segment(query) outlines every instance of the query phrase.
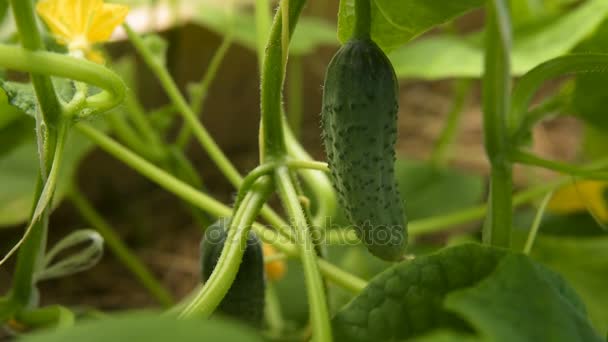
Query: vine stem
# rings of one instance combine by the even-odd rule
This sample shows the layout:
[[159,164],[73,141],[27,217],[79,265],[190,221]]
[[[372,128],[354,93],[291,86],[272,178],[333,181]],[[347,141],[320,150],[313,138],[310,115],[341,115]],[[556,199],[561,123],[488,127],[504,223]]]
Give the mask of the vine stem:
[[[39,32],[32,1],[11,0],[11,6],[23,47],[31,51],[42,50],[46,50],[40,33]],[[51,79],[43,73],[40,74],[32,73],[31,78],[38,100],[43,121],[49,126],[52,127],[57,123],[60,118],[61,112],[61,107]],[[0,51],[0,56],[5,54]]]
[[165,66],[158,62],[154,57],[152,53],[146,46],[142,38],[128,25],[123,25],[126,31],[130,41],[149,67],[158,78],[169,97],[174,104],[186,123],[191,129],[194,135],[213,161],[232,184],[237,187],[240,185],[241,179],[240,174],[224,154],[205,128],[200,122],[190,106],[186,101]]
[[484,143],[487,155],[491,164],[489,208],[483,232],[483,241],[491,245],[508,248],[510,246],[512,214],[512,165],[509,159],[509,143],[507,125],[507,115],[509,111],[510,89],[510,65],[511,29],[508,8],[505,0],[491,0],[487,6],[487,21],[485,67],[483,82],[483,109]]
[[272,26],[263,61],[261,84],[261,108],[262,120],[261,125],[262,131],[261,138],[262,144],[261,148],[262,162],[278,159],[283,159],[287,154],[283,124],[282,103],[283,96],[282,92],[285,76],[285,56],[288,52],[286,45],[294,30],[306,0],[283,0],[280,8],[277,12]]
[[312,233],[299,201],[297,193],[292,183],[289,169],[285,167],[278,167],[275,174],[278,193],[288,213],[292,220],[296,233],[296,239],[300,253],[300,257],[303,265],[310,310],[311,321],[313,333],[313,340],[318,341],[332,341],[332,336],[329,316],[324,285],[319,270],[315,246],[312,240]]
[[21,246],[28,238],[36,226],[39,221],[44,220],[44,216],[48,213],[48,209],[51,203],[56,186],[59,172],[63,159],[65,147],[65,143],[67,139],[68,131],[68,122],[63,122],[59,124],[56,143],[54,147],[54,151],[50,170],[42,188],[40,194],[37,198],[36,204],[30,219],[30,223],[26,228],[25,232],[22,237],[0,261],[0,266],[4,264]]
[[[128,26],[125,23],[124,27],[131,42],[142,57],[150,69],[155,73],[169,97],[181,114],[187,125],[189,125],[193,133],[203,148],[221,171],[231,183],[234,187],[239,188],[242,183],[242,177],[234,166],[222,151],[203,125],[199,121],[196,115],[180,92],[168,71],[164,66],[156,61],[152,53],[145,45],[141,37]],[[264,207],[261,211],[262,216],[267,220],[282,234],[286,236],[290,236],[287,223],[282,220],[277,214],[268,207]]]
[[245,197],[241,205],[236,210],[232,218],[225,243],[216,266],[208,280],[196,295],[180,314],[179,318],[188,318],[196,316],[205,317],[209,317],[224,297],[235,279],[245,250],[247,246],[247,240],[249,231],[261,208],[265,203],[272,190],[272,183],[270,177],[264,177],[259,179]]
[[457,80],[453,86],[453,100],[452,107],[449,113],[442,131],[438,138],[431,155],[430,159],[433,165],[440,167],[445,166],[449,158],[449,149],[456,137],[463,112],[464,106],[472,86],[472,81],[468,79]]
[[76,186],[73,184],[67,194],[68,197],[74,206],[80,213],[83,218],[103,237],[105,243],[113,253],[160,304],[167,307],[173,304],[173,300],[172,296],[159,282],[152,274],[142,261],[134,254],[128,248],[110,225],[95,209]]
[[352,38],[355,39],[370,39],[371,23],[371,7],[370,0],[355,0],[355,25]]
[[122,103],[126,91],[126,87],[121,78],[110,70],[98,64],[84,60],[56,53],[41,51],[30,51],[13,45],[0,44],[0,66],[8,69],[36,74],[50,75],[91,84],[104,90],[98,94],[88,97],[85,103],[85,107],[95,109],[101,111],[109,110]]
[[[196,84],[192,85],[192,89],[190,101],[190,105],[192,112],[200,117],[202,109],[211,85],[217,76],[219,68],[221,65],[225,57],[233,42],[233,36],[232,32],[230,32],[224,36],[220,45],[216,50],[212,58],[202,79]],[[190,125],[184,125],[181,129],[175,141],[176,146],[177,145],[183,150],[188,144],[192,133]]]
[[536,214],[527,239],[524,248],[522,252],[525,254],[529,255],[531,251],[542,221],[543,216],[548,205],[553,195],[553,190],[544,197],[538,209]]
[[[201,209],[215,216],[222,217],[229,217],[232,213],[232,209],[209,196],[197,190],[139,156],[129,150],[106,135],[86,123],[79,123],[75,127],[85,136],[106,152],[173,194]],[[354,293],[360,292],[366,285],[365,281],[347,272],[324,260],[318,260],[319,266],[324,275],[331,281],[344,288]],[[271,244],[279,250],[293,258],[299,256],[298,251],[290,240],[260,224],[254,223],[253,228],[260,238],[267,243]]]
[[325,173],[329,173],[330,171],[328,164],[324,162],[320,162],[308,160],[289,160],[284,164],[291,169],[304,169],[320,171]]
[[[55,157],[55,152],[57,147],[58,133],[55,125],[59,120],[62,113],[58,98],[50,77],[32,71],[30,74],[38,102],[39,114],[36,118],[39,147],[40,151],[41,168],[38,178],[34,198],[34,206],[38,203],[45,186],[45,181],[52,168],[51,162]],[[11,289],[7,301],[13,303],[10,309],[18,310],[27,307],[35,306],[35,285],[34,274],[42,264],[46,246],[49,210],[45,210],[40,220],[31,223],[29,238],[25,239],[22,247],[19,251]],[[22,44],[26,50],[14,47],[14,51],[21,51],[32,54],[45,48],[37,25],[32,2],[28,1],[11,0],[11,6]],[[0,62],[12,62],[17,57],[0,50]],[[36,208],[32,207],[32,218],[35,214]],[[26,69],[21,71],[31,71]]]

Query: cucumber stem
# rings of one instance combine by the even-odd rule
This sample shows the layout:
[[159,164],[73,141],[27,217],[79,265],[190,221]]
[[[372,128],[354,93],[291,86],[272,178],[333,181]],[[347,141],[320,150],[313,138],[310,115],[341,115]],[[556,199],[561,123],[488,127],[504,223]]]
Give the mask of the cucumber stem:
[[355,25],[353,33],[353,39],[366,39],[370,38],[371,26],[371,7],[370,0],[355,0]]

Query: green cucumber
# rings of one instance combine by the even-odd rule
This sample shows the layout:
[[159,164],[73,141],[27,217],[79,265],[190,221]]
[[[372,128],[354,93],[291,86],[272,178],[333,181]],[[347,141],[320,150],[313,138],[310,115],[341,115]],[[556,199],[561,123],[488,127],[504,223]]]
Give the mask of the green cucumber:
[[[265,297],[265,277],[262,245],[255,233],[249,232],[247,244],[239,270],[233,283],[217,308],[217,312],[225,316],[237,319],[257,327],[261,327],[263,322]],[[201,249],[201,277],[203,282],[207,281],[216,266],[227,237],[227,230],[230,224],[230,220],[223,217],[207,228],[200,245]]]
[[321,117],[323,133],[323,140],[330,167],[332,182],[338,194],[339,200],[356,232],[371,253],[385,260],[399,260],[403,255],[407,242],[406,217],[404,208],[395,179],[394,167],[395,161],[395,145],[397,137],[398,83],[394,70],[388,58],[376,44],[368,38],[350,40],[336,54],[331,61],[326,74]]

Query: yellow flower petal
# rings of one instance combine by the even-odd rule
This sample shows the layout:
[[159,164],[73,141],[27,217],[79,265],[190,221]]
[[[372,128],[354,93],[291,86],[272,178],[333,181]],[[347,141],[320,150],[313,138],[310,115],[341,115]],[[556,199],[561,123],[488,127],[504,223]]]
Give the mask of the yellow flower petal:
[[103,4],[103,0],[73,0],[74,4],[72,9],[73,13],[73,32],[82,34],[86,36],[86,34],[89,30],[91,24],[92,18],[96,12],[102,8]]
[[562,214],[568,214],[587,211],[603,222],[608,222],[608,207],[604,197],[604,193],[608,185],[608,183],[598,181],[581,181],[561,188],[556,192],[549,203],[548,208],[551,211]]
[[125,19],[128,13],[129,9],[128,7],[121,5],[109,4],[105,4],[95,12],[92,19],[90,29],[87,35],[89,42],[94,43],[105,41],[109,40],[113,32]]
[[71,36],[71,32],[69,27],[64,24],[61,20],[62,16],[58,6],[60,5],[59,1],[53,0],[45,0],[39,2],[36,7],[38,13],[42,18],[45,22],[51,31],[56,37],[60,43],[67,44]]
[[55,36],[58,42],[69,47],[71,52],[80,52],[98,63],[103,61],[100,55],[92,50],[92,44],[108,41],[115,28],[124,21],[129,11],[128,7],[122,5],[104,4],[102,0],[41,0],[37,5],[37,11]]
[[87,59],[93,62],[100,64],[104,64],[105,62],[105,58],[104,58],[103,54],[98,51],[94,50],[88,50],[85,55]]

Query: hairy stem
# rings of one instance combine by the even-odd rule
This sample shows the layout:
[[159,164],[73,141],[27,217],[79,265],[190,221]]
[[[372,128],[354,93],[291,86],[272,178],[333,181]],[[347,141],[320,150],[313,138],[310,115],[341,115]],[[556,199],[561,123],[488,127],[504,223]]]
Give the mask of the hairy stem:
[[279,167],[276,172],[276,179],[278,192],[281,199],[294,224],[300,255],[304,270],[307,291],[310,309],[311,322],[313,331],[313,339],[316,341],[332,341],[332,336],[330,322],[324,285],[322,279],[317,262],[317,256],[314,244],[312,238],[312,231],[308,224],[291,179],[288,168],[283,167]]

